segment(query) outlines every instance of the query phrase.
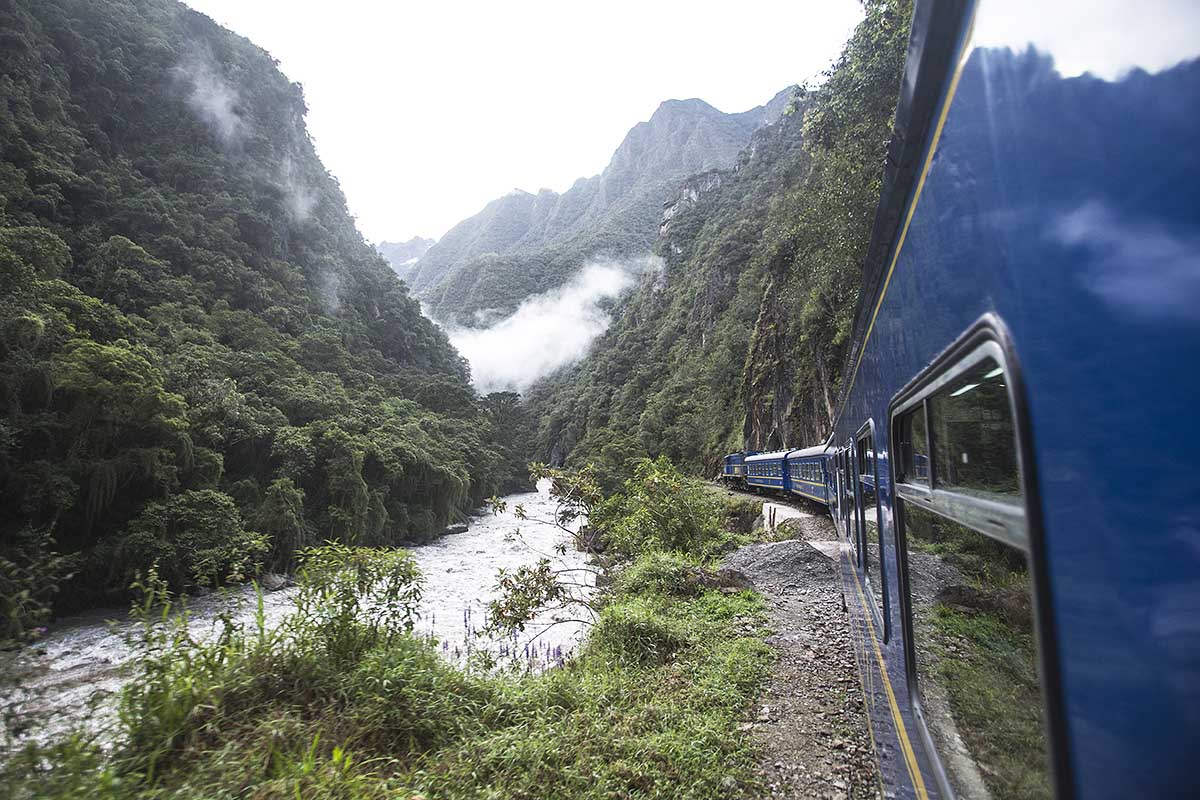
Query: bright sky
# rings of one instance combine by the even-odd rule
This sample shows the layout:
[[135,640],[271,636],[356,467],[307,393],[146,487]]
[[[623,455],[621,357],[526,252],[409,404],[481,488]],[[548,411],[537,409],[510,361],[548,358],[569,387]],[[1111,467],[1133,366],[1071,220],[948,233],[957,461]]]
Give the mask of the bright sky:
[[765,102],[783,87],[815,77],[836,57],[861,15],[857,0],[743,0],[719,3],[706,0],[612,0],[590,4],[542,1],[472,2],[460,0],[184,0],[188,4],[272,53],[289,79],[303,84],[309,109],[308,126],[325,166],[337,177],[365,236],[373,241],[441,236],[451,226],[514,188],[566,190],[576,179],[600,172],[630,126],[648,118],[662,100],[698,97],[727,112],[743,111]]

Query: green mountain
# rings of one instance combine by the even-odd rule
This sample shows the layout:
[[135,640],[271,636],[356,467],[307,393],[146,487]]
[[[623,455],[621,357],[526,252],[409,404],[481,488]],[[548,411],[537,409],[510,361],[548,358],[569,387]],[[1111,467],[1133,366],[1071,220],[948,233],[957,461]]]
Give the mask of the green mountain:
[[63,580],[58,607],[82,606],[119,591],[152,563],[176,586],[211,584],[259,565],[286,567],[296,548],[328,539],[380,545],[432,535],[476,503],[517,480],[517,468],[492,416],[512,413],[503,402],[482,405],[470,388],[467,367],[384,261],[357,231],[335,180],[320,163],[306,130],[304,93],[281,73],[269,54],[174,0],[3,0],[0,11],[0,406],[0,599],[9,618],[21,617],[23,586],[45,597]]
[[782,91],[768,103],[742,113],[726,114],[699,99],[665,101],[647,121],[638,123],[627,134],[601,175],[580,179],[562,196],[545,188],[536,194],[517,190],[488,204],[481,212],[458,224],[420,259],[407,277],[412,289],[438,319],[465,325],[475,321],[475,315],[490,311],[492,316],[513,311],[525,297],[562,284],[590,257],[620,257],[647,254],[653,244],[663,204],[686,176],[702,171],[731,167],[755,130],[779,117],[791,97],[791,89]]
[[627,471],[629,458],[663,454],[694,471],[714,472],[723,454],[745,447],[760,449],[821,443],[829,429],[881,184],[882,163],[891,129],[907,37],[910,6],[907,2],[870,2],[865,17],[819,88],[798,93],[788,114],[756,132],[732,169],[707,171],[689,178],[661,213],[654,249],[665,261],[663,273],[650,276],[622,303],[612,324],[581,363],[534,388],[529,402],[541,421],[538,442],[539,455],[556,463],[596,463],[614,483]]

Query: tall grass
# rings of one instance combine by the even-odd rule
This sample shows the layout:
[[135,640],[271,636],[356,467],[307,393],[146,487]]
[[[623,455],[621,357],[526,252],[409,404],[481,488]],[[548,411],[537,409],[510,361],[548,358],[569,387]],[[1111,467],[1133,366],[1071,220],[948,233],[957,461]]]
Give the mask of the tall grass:
[[[564,667],[542,672],[466,669],[439,658],[437,644],[413,635],[410,620],[422,586],[410,559],[401,552],[331,547],[303,553],[298,611],[274,630],[262,618],[244,627],[225,622],[218,637],[196,642],[170,615],[162,587],[147,581],[142,667],[123,694],[117,746],[107,753],[83,737],[12,759],[0,775],[0,795],[16,799],[80,797],[147,800],[161,798],[477,798],[705,798],[753,792],[754,748],[738,727],[770,668],[770,651],[757,635],[764,616],[757,595],[708,591],[687,578],[702,565],[682,541],[683,551],[668,555],[651,548],[642,552],[613,590],[584,646]],[[695,552],[707,550],[719,531],[697,531]]]

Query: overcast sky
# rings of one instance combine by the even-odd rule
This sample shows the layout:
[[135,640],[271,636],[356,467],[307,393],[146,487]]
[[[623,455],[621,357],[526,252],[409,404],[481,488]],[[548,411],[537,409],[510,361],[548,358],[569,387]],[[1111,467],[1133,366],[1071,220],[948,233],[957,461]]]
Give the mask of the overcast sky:
[[767,101],[779,89],[817,76],[836,56],[861,14],[856,0],[743,0],[739,2],[612,0],[600,3],[434,0],[415,2],[368,0],[184,0],[270,52],[290,79],[303,84],[309,109],[308,126],[322,160],[340,182],[364,235],[372,241],[441,236],[451,226],[512,189],[565,191],[576,178],[599,173],[629,128],[650,116],[661,100],[699,97],[726,112],[742,111]]

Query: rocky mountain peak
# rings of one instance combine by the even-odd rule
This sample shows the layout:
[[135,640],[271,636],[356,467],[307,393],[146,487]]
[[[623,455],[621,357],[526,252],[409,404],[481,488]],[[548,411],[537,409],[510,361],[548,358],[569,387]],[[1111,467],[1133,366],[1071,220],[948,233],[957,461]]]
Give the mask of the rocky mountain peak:
[[[672,99],[661,102],[648,119],[631,127],[601,175],[579,179],[563,195],[544,189],[534,195],[517,190],[488,204],[483,210],[453,228],[415,264],[408,278],[414,291],[441,320],[490,308],[511,311],[530,290],[544,291],[563,282],[589,258],[647,254],[659,233],[664,207],[688,176],[733,168],[756,130],[779,119],[796,89],[789,86],[763,105],[730,115],[699,98]],[[504,287],[500,297],[490,287]]]

